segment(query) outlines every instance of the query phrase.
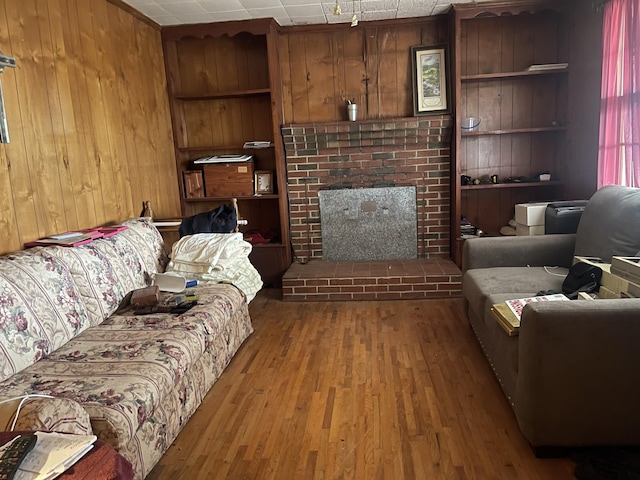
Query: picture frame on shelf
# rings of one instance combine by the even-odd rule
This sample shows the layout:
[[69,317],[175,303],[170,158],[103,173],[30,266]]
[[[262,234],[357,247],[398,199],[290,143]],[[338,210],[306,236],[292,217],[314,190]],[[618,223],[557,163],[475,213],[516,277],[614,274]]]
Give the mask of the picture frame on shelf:
[[256,170],[254,174],[254,190],[256,195],[272,194],[274,193],[273,176],[273,172],[270,170]]
[[420,115],[451,112],[451,106],[449,82],[450,81],[448,48],[445,44],[429,46],[411,46],[411,54],[413,85],[414,107],[414,116]]

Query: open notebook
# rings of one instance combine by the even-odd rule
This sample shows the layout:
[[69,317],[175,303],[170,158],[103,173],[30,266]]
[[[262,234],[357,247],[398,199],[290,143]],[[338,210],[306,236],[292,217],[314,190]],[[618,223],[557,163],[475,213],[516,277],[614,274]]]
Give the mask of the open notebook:
[[55,478],[67,470],[91,449],[97,437],[93,435],[78,435],[43,432],[36,432],[37,442],[35,446],[22,461],[14,478],[16,480],[46,480]]

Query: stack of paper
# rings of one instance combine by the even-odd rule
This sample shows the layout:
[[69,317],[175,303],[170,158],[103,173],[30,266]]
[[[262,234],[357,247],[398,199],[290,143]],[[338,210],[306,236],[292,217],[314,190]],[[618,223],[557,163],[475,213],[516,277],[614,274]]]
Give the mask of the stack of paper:
[[51,432],[36,432],[37,442],[35,446],[27,455],[20,465],[14,480],[46,480],[55,478],[67,470],[91,449],[98,438],[94,435],[76,435]]
[[222,155],[220,156],[202,157],[194,160],[194,164],[202,164],[221,163],[225,163],[244,162],[251,161],[253,157],[252,155]]
[[266,148],[272,145],[270,141],[250,141],[244,143],[243,148],[248,149],[253,149]]
[[568,68],[568,63],[554,63],[550,64],[534,64],[530,66],[525,70],[529,71],[536,71],[555,70],[559,70]]

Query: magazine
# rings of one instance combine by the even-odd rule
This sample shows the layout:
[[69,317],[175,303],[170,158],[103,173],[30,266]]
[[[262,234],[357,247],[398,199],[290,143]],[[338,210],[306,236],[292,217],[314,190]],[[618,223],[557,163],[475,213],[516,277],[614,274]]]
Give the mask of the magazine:
[[545,295],[523,298],[505,301],[505,302],[509,308],[517,318],[519,320],[521,316],[524,306],[530,303],[550,301],[562,301],[569,300],[565,295],[558,293],[560,294]]

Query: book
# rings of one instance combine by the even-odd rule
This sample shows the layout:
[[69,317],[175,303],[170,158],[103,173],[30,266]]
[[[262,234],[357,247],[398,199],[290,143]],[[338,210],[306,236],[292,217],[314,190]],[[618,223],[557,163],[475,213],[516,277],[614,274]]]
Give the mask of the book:
[[611,266],[617,270],[624,271],[636,276],[640,277],[640,257],[624,256],[613,256],[611,262]]
[[272,145],[270,141],[249,141],[244,143],[243,148],[246,149],[255,149],[266,148]]
[[80,236],[84,234],[83,232],[69,232],[65,233],[59,234],[49,236],[48,238],[59,240],[63,240],[71,238]]
[[194,164],[203,164],[222,163],[226,163],[247,162],[253,159],[253,155],[222,155],[218,156],[214,156],[206,157],[199,158],[193,161]]
[[567,301],[569,300],[564,294],[558,293],[560,294],[543,295],[510,300],[505,301],[505,303],[514,314],[519,321],[522,314],[522,311],[527,304],[539,302],[558,301]]
[[503,303],[495,304],[491,307],[491,312],[493,313],[501,327],[506,331],[509,336],[513,336],[518,335],[522,311],[527,304],[532,303],[548,301],[570,301],[567,297],[562,294],[554,294],[550,295],[545,295],[508,300]]
[[520,321],[513,313],[505,303],[500,304],[496,304],[491,307],[491,311],[496,318],[499,324],[505,331],[509,336],[514,336],[518,335]]
[[49,432],[36,432],[37,440],[35,447],[30,451],[20,465],[14,479],[19,480],[47,480],[56,478],[68,469],[87,453],[93,446],[97,439],[96,435],[78,435]]
[[640,275],[637,275],[626,270],[620,269],[612,265],[611,268],[611,273],[627,281],[627,284],[631,283],[640,284]]
[[528,67],[525,71],[535,71],[556,70],[560,70],[568,68],[568,63],[552,63],[550,64],[534,64]]
[[48,237],[25,243],[25,247],[42,246],[47,246],[54,245],[72,247],[83,245],[91,242],[97,238],[104,236],[98,233],[93,233],[91,234],[84,234],[64,239],[59,239]]

